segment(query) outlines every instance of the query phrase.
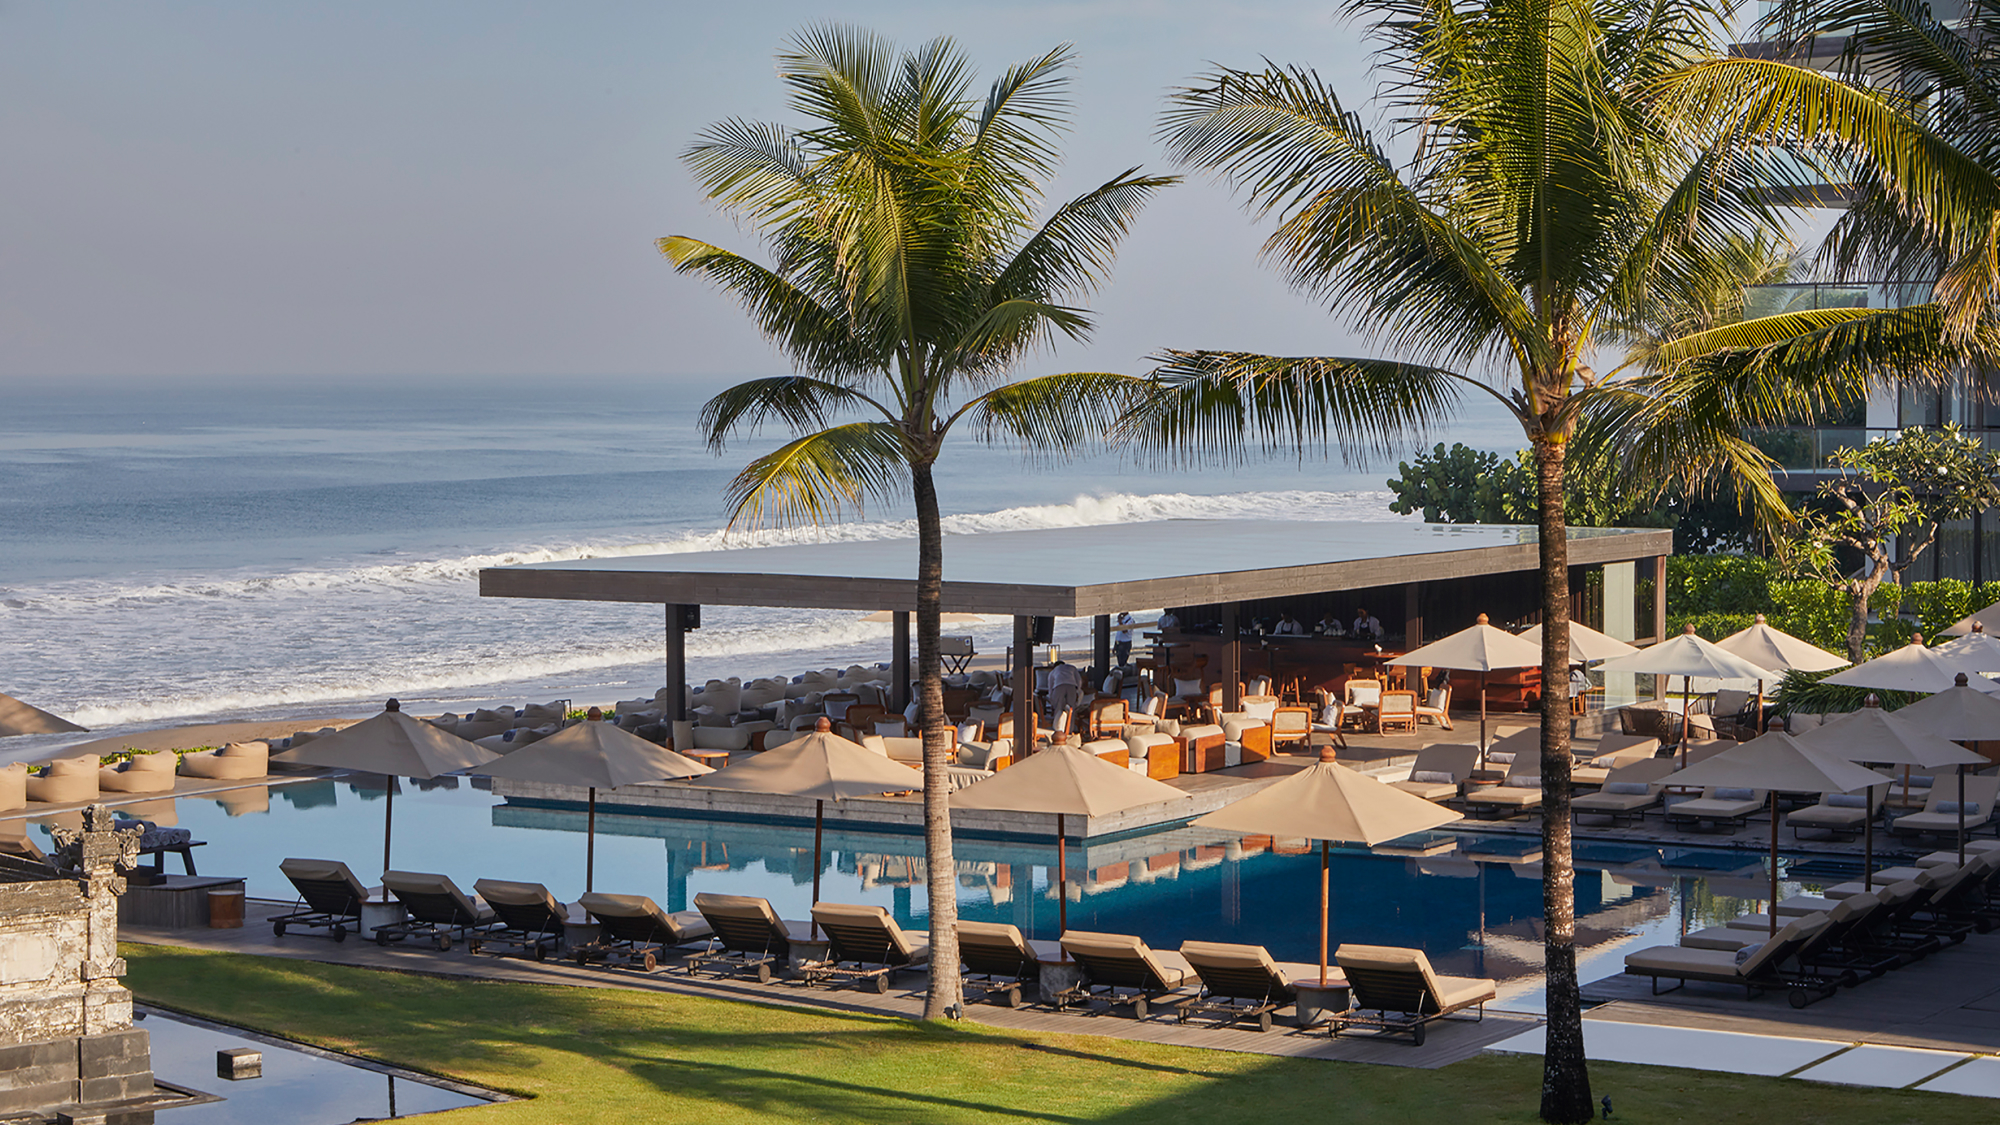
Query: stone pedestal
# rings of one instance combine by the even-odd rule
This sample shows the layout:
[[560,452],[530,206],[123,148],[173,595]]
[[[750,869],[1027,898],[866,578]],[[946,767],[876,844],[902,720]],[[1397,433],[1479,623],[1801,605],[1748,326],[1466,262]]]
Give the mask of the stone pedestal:
[[1330,975],[1324,987],[1320,984],[1317,977],[1305,981],[1295,980],[1296,998],[1295,1016],[1301,1027],[1308,1027],[1347,1010],[1350,1006],[1349,986],[1344,978]]
[[1039,959],[1038,963],[1040,996],[1044,1002],[1053,1002],[1054,998],[1082,984],[1083,978],[1081,966],[1075,961],[1059,959]]
[[360,937],[373,940],[375,928],[405,922],[408,918],[408,913],[401,903],[393,900],[385,902],[376,897],[362,903]]

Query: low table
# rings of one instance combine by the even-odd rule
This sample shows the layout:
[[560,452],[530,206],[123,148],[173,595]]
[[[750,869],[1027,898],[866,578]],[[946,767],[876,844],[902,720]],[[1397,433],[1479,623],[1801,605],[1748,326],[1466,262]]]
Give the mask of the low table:
[[731,752],[720,750],[689,750],[682,752],[684,756],[715,768],[721,768],[716,764],[718,760],[725,766]]

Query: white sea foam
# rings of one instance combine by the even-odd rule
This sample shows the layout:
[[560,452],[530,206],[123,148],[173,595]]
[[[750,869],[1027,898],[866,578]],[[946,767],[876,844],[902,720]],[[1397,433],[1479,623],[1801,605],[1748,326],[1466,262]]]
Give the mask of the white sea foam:
[[[477,597],[476,573],[484,567],[585,558],[725,550],[795,543],[912,537],[914,521],[881,519],[810,529],[734,532],[713,528],[666,534],[597,537],[438,558],[365,559],[348,566],[55,581],[0,590],[0,685],[95,727],[321,708],[393,695],[434,701],[619,696],[631,688],[648,695],[661,677],[658,607],[599,603],[523,603]],[[714,675],[767,675],[884,658],[890,627],[851,613],[712,606],[689,643],[690,672],[697,680]],[[1386,493],[1285,491],[1217,495],[1120,493],[946,518],[950,534],[1121,524],[1178,518],[1390,519]],[[967,627],[986,651],[1009,644],[1011,627],[997,618],[991,625]],[[1072,644],[1088,634],[1086,623],[1065,623],[1062,636]]]

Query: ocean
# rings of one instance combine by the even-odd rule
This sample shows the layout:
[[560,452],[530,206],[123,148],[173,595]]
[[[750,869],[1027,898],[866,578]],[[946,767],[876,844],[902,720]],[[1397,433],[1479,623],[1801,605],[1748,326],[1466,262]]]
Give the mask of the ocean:
[[[189,722],[368,715],[390,694],[418,714],[564,698],[583,704],[651,694],[663,678],[658,608],[478,598],[475,575],[482,566],[594,556],[739,549],[756,545],[913,535],[907,507],[875,510],[823,528],[729,530],[722,491],[736,468],[778,442],[771,434],[712,453],[696,428],[700,405],[724,380],[619,379],[118,379],[10,380],[0,443],[0,690],[107,734]],[[1396,457],[1359,468],[1321,459],[1274,458],[1231,467],[1156,468],[1107,452],[1054,466],[963,437],[950,446],[937,474],[949,532],[1114,524],[1189,517],[1386,521]],[[851,613],[710,606],[688,649],[691,677],[767,675],[887,659],[889,628]],[[1427,436],[1500,451],[1520,445],[1511,420],[1468,413]],[[75,737],[35,736],[0,741],[0,760],[31,756]],[[1008,644],[1012,626],[999,617],[973,631],[983,652]],[[1088,621],[1059,622],[1059,640],[1083,643]]]

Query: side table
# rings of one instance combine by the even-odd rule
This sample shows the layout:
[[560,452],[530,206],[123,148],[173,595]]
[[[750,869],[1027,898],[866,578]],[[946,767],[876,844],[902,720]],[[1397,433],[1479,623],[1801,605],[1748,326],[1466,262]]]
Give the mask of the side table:
[[1347,1010],[1350,1006],[1349,985],[1345,978],[1330,973],[1323,986],[1316,974],[1312,978],[1292,980],[1296,993],[1295,1017],[1301,1027],[1308,1027]]

